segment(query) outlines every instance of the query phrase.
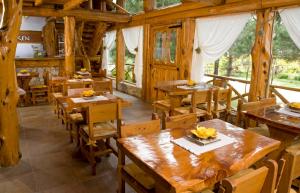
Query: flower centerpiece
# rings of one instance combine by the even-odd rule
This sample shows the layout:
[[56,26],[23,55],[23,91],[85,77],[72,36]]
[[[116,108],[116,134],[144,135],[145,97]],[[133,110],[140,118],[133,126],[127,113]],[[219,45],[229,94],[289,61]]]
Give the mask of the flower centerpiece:
[[83,97],[90,97],[88,98],[93,97],[94,97],[96,93],[95,92],[94,90],[86,90],[88,91],[83,91],[82,94]]
[[195,130],[191,130],[191,133],[196,137],[200,139],[204,139],[215,138],[217,137],[217,133],[216,129],[213,128],[209,128],[198,126],[197,127]]

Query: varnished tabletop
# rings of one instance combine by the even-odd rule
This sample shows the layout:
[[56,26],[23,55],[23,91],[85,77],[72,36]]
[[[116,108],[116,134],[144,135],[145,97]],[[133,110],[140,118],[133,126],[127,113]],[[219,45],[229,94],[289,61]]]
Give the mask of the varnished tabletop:
[[246,116],[259,122],[264,123],[273,128],[284,131],[300,135],[300,118],[291,116],[278,112],[277,111],[278,109],[283,107],[275,106],[274,107],[264,108],[256,110],[244,112]]
[[237,142],[197,156],[171,142],[172,139],[176,139],[184,136],[190,128],[181,128],[170,130],[165,130],[159,133],[149,135],[118,139],[119,148],[134,162],[147,173],[151,175],[167,192],[183,192],[189,190],[194,192],[198,192],[212,186],[217,182],[224,178],[232,175],[242,170],[247,168],[265,156],[279,147],[280,142],[237,127],[218,119],[199,123],[204,126],[216,128],[219,132],[236,139]]
[[171,85],[157,86],[154,88],[168,94],[178,94],[176,93],[189,94],[194,92],[195,91],[208,90],[213,87],[205,83],[203,83],[202,85],[201,83],[201,88],[196,88],[198,87],[188,89],[184,89],[177,86],[187,86],[183,84],[179,85]]

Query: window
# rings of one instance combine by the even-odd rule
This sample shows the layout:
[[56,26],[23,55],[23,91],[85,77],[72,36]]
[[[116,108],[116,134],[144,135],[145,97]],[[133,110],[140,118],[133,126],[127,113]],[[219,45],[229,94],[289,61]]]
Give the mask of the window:
[[300,49],[295,45],[293,41],[290,37],[278,14],[275,21],[273,39],[273,61],[271,78],[272,84],[291,87],[298,87],[299,89],[300,83]]
[[174,5],[180,4],[181,2],[181,0],[156,0],[155,7],[159,9],[162,8],[168,7]]
[[124,73],[125,78],[124,76],[125,81],[131,83],[135,83],[134,65],[135,63],[135,55],[129,52],[129,51],[125,45],[126,48],[125,53],[125,64],[124,68],[125,74]]
[[116,44],[114,41],[113,45],[114,44],[111,50],[109,50],[109,58],[107,68],[107,72],[108,76],[112,77],[116,77]]
[[162,62],[168,64],[173,64],[176,62],[176,58],[177,52],[176,54],[177,44],[177,29],[170,29],[163,31],[159,31],[155,33],[155,41],[154,54],[154,58],[156,62]]
[[207,74],[213,74],[222,76],[226,76],[233,77],[241,79],[251,79],[251,70],[252,64],[251,51],[255,41],[256,22],[256,18],[252,17],[248,22],[242,32],[237,39],[228,52],[227,52],[218,60],[215,63],[207,64],[205,70]]
[[125,9],[132,14],[134,14],[138,13],[143,12],[144,9],[143,4],[143,0],[126,0],[125,5]]

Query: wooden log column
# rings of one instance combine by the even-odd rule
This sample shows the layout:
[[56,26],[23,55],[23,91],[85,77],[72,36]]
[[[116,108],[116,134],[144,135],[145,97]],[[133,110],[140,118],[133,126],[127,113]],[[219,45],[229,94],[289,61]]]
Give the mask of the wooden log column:
[[195,27],[195,20],[196,19],[188,18],[184,20],[182,27],[182,31],[181,46],[182,44],[181,51],[181,62],[182,66],[180,69],[180,79],[190,79],[191,73],[192,60],[193,50],[194,41]]
[[72,77],[75,71],[75,29],[75,18],[73,17],[64,17],[64,23],[65,45],[65,68],[64,68],[66,76]]
[[255,43],[252,52],[252,71],[250,88],[249,101],[256,101],[262,98],[266,98],[268,96],[270,68],[272,64],[272,38],[274,21],[275,17],[275,13],[270,10],[272,9],[266,9],[268,10],[258,11],[257,14],[256,37]]
[[151,83],[150,76],[151,78],[150,74],[147,73],[150,72],[150,53],[149,55],[150,49],[150,35],[151,25],[149,24],[145,24],[143,28],[144,33],[143,34],[144,38],[143,39],[143,81],[142,94],[142,98],[147,101],[150,101],[150,94],[147,93],[150,93],[150,81]]
[[19,125],[16,106],[17,106],[18,98],[15,66],[14,62],[17,42],[17,37],[19,33],[20,29],[22,12],[22,0],[19,0],[18,3],[14,0],[2,0],[2,3],[5,7],[3,14],[6,21],[2,24],[0,31],[0,91],[0,167],[11,166],[15,165],[20,161],[21,155],[19,148]]
[[50,21],[44,26],[43,31],[43,41],[44,47],[46,51],[48,57],[52,57],[56,55],[57,49],[57,34],[55,26],[55,22],[54,21]]
[[122,31],[120,28],[118,31],[117,29],[116,40],[116,47],[117,51],[116,62],[116,86],[118,90],[119,84],[120,82],[124,80],[124,74],[125,56],[125,44],[123,36]]

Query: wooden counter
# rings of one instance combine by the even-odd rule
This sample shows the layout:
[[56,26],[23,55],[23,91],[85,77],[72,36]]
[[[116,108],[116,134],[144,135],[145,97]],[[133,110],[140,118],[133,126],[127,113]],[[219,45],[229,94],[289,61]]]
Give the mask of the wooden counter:
[[43,67],[58,67],[61,69],[63,68],[64,62],[64,58],[62,57],[54,57],[50,58],[16,58],[15,60],[16,68],[26,68]]

